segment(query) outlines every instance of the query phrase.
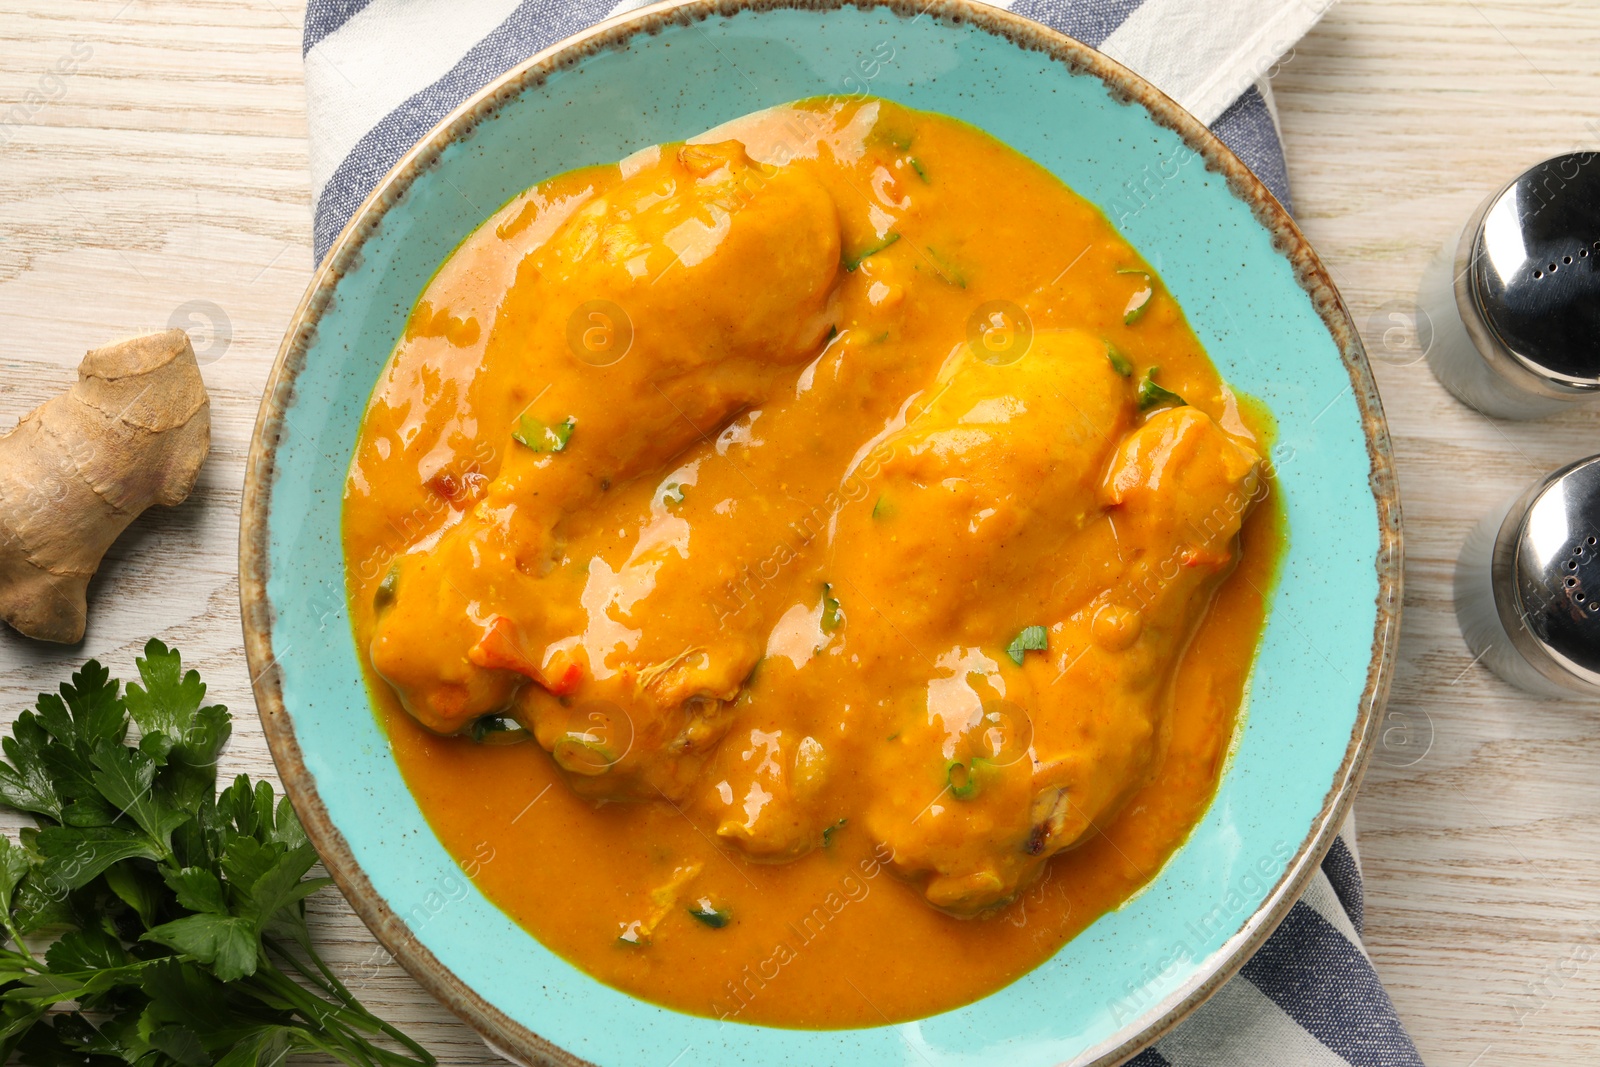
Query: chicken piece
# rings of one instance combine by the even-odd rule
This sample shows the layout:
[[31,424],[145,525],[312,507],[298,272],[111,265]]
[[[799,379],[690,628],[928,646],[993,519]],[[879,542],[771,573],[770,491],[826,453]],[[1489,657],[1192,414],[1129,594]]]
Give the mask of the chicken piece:
[[[604,625],[566,565],[571,517],[591,514],[604,494],[661,465],[770,391],[772,381],[814,355],[830,328],[828,298],[839,269],[839,224],[830,196],[801,169],[754,167],[736,142],[670,151],[579,210],[545,248],[525,261],[492,329],[471,403],[499,448],[485,467],[492,478],[457,522],[402,555],[389,575],[370,651],[372,664],[419,723],[442,734],[458,731],[483,715],[513,709],[542,740],[586,734],[588,718],[571,716],[577,702],[603,706],[628,724],[629,749],[602,772],[623,776],[645,761],[711,742],[727,724],[718,710],[732,697],[760,651],[746,641],[720,650],[675,649],[672,662],[590,662],[580,635]],[[604,318],[606,344],[597,352],[587,347],[593,314]],[[617,793],[648,792],[655,785],[635,783]],[[531,680],[548,699],[521,694]],[[682,778],[674,766],[660,776],[664,781]]]
[[840,596],[861,609],[877,612],[913,646],[943,648],[952,638],[991,642],[986,620],[969,612],[972,601],[993,599],[992,590],[1032,585],[1039,562],[1061,539],[1098,515],[1097,493],[1106,461],[1134,413],[1129,389],[1107,360],[1104,343],[1078,331],[1049,331],[1036,335],[1026,356],[1011,364],[990,365],[965,348],[949,364],[905,426],[878,445],[882,470],[864,504],[841,516],[837,551]]
[[[1144,781],[1157,756],[1174,670],[1214,591],[1237,560],[1239,528],[1260,486],[1260,459],[1197,409],[1186,407],[1156,413],[1118,444],[1106,469],[1093,449],[1083,453],[1074,478],[1044,478],[1015,460],[998,466],[968,508],[999,513],[1028,501],[1005,543],[1029,567],[1048,568],[1054,552],[1107,561],[1089,588],[1057,589],[1054,601],[1038,604],[1042,622],[1054,618],[1043,654],[1025,654],[1020,668],[996,650],[948,645],[926,687],[926,707],[885,747],[875,773],[884,784],[868,814],[870,830],[894,850],[896,870],[920,886],[929,902],[957,915],[972,915],[1007,902],[1036,878],[1048,857],[1077,843]],[[1028,527],[1042,527],[1056,543],[1043,557],[1026,551]],[[1008,448],[1003,424],[992,429],[997,451]],[[1100,483],[1086,500],[1081,488],[1087,476]],[[1074,398],[1095,394],[1092,386],[1079,385]],[[947,480],[924,475],[930,488]]]
[[704,776],[711,784],[701,802],[716,822],[717,836],[741,849],[750,858],[766,862],[781,862],[794,859],[821,843],[819,802],[827,781],[831,757],[822,742],[793,728],[750,726],[746,729],[726,737]]

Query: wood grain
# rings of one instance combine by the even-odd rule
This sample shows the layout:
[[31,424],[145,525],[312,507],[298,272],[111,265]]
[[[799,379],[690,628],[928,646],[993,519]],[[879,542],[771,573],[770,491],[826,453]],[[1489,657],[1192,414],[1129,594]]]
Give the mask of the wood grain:
[[[1433,380],[1409,331],[1414,287],[1425,262],[1488,191],[1534,161],[1576,147],[1600,147],[1600,16],[1590,0],[1343,0],[1274,75],[1301,222],[1330,267],[1368,341],[1395,440],[1406,519],[1406,615],[1387,735],[1358,801],[1368,907],[1367,944],[1427,1062],[1478,1066],[1600,1060],[1600,707],[1528,699],[1473,664],[1454,623],[1449,582],[1458,545],[1480,515],[1548,469],[1600,449],[1600,413],[1580,413],[1532,424],[1493,423],[1456,403]],[[126,673],[142,640],[154,633],[179,646],[239,716],[225,770],[271,775],[240,646],[236,572],[237,518],[245,452],[270,360],[312,270],[300,36],[303,0],[9,0],[0,18],[0,302],[0,429],[67,385],[83,352],[111,338],[178,324],[193,327],[213,402],[215,449],[195,494],[181,509],[148,512],[117,544],[92,589],[90,632],[81,648],[40,647],[0,628],[0,718],[7,720],[91,654]],[[327,951],[378,1012],[403,1025],[453,1065],[491,1062],[481,1044],[384,957],[341,899],[326,891],[311,903]]]
[[1487,193],[1544,157],[1600,144],[1600,10],[1587,3],[1354,2],[1346,0],[1302,43],[1275,81],[1302,224],[1327,262],[1367,338],[1394,440],[1405,519],[1406,595],[1400,661],[1388,711],[1396,745],[1378,753],[1357,807],[1366,879],[1369,948],[1427,1063],[1439,1065],[1592,1062],[1600,1056],[1600,788],[1600,708],[1593,703],[1534,701],[1473,664],[1453,618],[1450,578],[1461,540],[1485,512],[1552,468],[1600,450],[1600,412],[1577,413],[1535,423],[1494,422],[1459,404],[1440,387],[1402,334],[1383,335],[1413,312],[1408,303],[1423,266]]

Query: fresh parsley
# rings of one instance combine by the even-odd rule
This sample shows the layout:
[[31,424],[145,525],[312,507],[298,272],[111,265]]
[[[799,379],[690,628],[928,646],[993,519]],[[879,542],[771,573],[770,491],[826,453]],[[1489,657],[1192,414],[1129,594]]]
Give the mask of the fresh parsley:
[[1141,319],[1147,310],[1154,294],[1153,284],[1149,273],[1139,268],[1118,268],[1116,274],[1138,274],[1144,279],[1145,287],[1134,294],[1126,306],[1124,314],[1124,324],[1131,326]]
[[1130,360],[1115,346],[1107,342],[1107,357],[1114,371],[1122,377],[1127,378],[1132,376],[1134,368]]
[[720,907],[708,897],[702,896],[686,909],[690,916],[711,929],[722,929],[730,923],[732,918],[731,911],[725,907]]
[[822,630],[826,633],[831,633],[839,629],[844,623],[845,617],[839,600],[833,596],[831,583],[825,583],[823,589],[822,611],[820,624]]
[[559,424],[551,426],[524,414],[519,416],[511,436],[518,443],[537,453],[555,453],[565,450],[576,426],[576,419],[569,417]]
[[1159,371],[1159,367],[1151,367],[1149,371],[1139,382],[1136,393],[1138,410],[1144,412],[1163,405],[1187,406],[1183,397],[1155,382],[1154,375]]
[[318,859],[287,799],[276,798],[270,785],[240,776],[218,794],[216,764],[232,728],[226,707],[205,704],[206,686],[164,643],[151,639],[137,665],[141,681],[125,688],[94,660],[19,716],[0,746],[0,800],[33,816],[37,826],[21,830],[19,844],[0,836],[0,1062],[105,1067],[275,1067],[295,1053],[318,1053],[360,1067],[432,1067],[436,1059],[415,1042],[367,1011],[316,953],[307,930],[304,901],[331,881],[307,876]]
[[935,269],[935,276],[946,284],[963,290],[967,288],[967,277],[952,262],[934,248],[929,247],[926,252],[926,258],[931,261]]
[[847,272],[854,272],[864,260],[885,250],[899,241],[901,235],[897,233],[891,233],[876,244],[872,245],[853,256],[845,256],[842,265]]
[[1048,647],[1048,636],[1046,628],[1041,625],[1032,625],[1025,628],[1015,637],[1006,650],[1008,656],[1019,667],[1023,665],[1025,653],[1029,651],[1046,651]]

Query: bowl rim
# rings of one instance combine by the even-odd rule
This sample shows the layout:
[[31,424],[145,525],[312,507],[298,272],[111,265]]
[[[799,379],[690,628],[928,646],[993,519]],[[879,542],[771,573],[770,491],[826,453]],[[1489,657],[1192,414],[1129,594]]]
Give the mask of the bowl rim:
[[1147,1013],[1140,1025],[1080,1054],[1073,1063],[1103,1067],[1121,1063],[1165,1035],[1230,980],[1274,931],[1301,895],[1342,826],[1363,777],[1391,681],[1400,627],[1403,576],[1401,512],[1391,445],[1379,395],[1358,331],[1328,272],[1290,215],[1247,166],[1202,123],[1141,76],[1076,39],[1018,14],[973,0],[666,0],[606,19],[525,59],[469,97],[404,154],[357,208],[318,267],[286,330],[261,402],[247,460],[240,521],[240,603],[246,656],[259,716],[281,780],[328,872],[378,941],[428,991],[470,1026],[498,1053],[530,1063],[594,1067],[511,1019],[439,962],[373,887],[321,801],[285,706],[272,639],[273,610],[268,598],[268,519],[278,447],[299,372],[340,279],[360,263],[362,246],[419,176],[438,164],[443,152],[520,94],[541,87],[549,76],[602,51],[625,48],[633,37],[716,18],[775,10],[830,12],[849,6],[915,20],[925,14],[951,25],[967,25],[1100,79],[1122,102],[1138,104],[1203,158],[1272,237],[1273,249],[1286,259],[1339,350],[1361,416],[1378,524],[1376,615],[1371,657],[1349,744],[1313,825],[1275,884],[1217,955]]

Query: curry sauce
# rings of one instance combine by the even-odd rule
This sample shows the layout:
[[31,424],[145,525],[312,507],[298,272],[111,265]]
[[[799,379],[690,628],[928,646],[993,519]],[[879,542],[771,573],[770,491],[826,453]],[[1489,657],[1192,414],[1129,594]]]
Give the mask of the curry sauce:
[[682,1010],[749,1022],[810,1027],[881,1025],[962,1005],[1025,973],[1152,877],[1205,811],[1233,738],[1283,536],[1265,457],[1268,420],[1222,382],[1161,280],[1099,212],[1041,168],[972,127],[882,101],[822,99],[755,114],[697,138],[542,182],[501,209],[444,263],[421,297],[372,398],[351,465],[345,507],[346,568],[356,639],[401,769],[438,836],[491,898],[549,947],[606,983]]

